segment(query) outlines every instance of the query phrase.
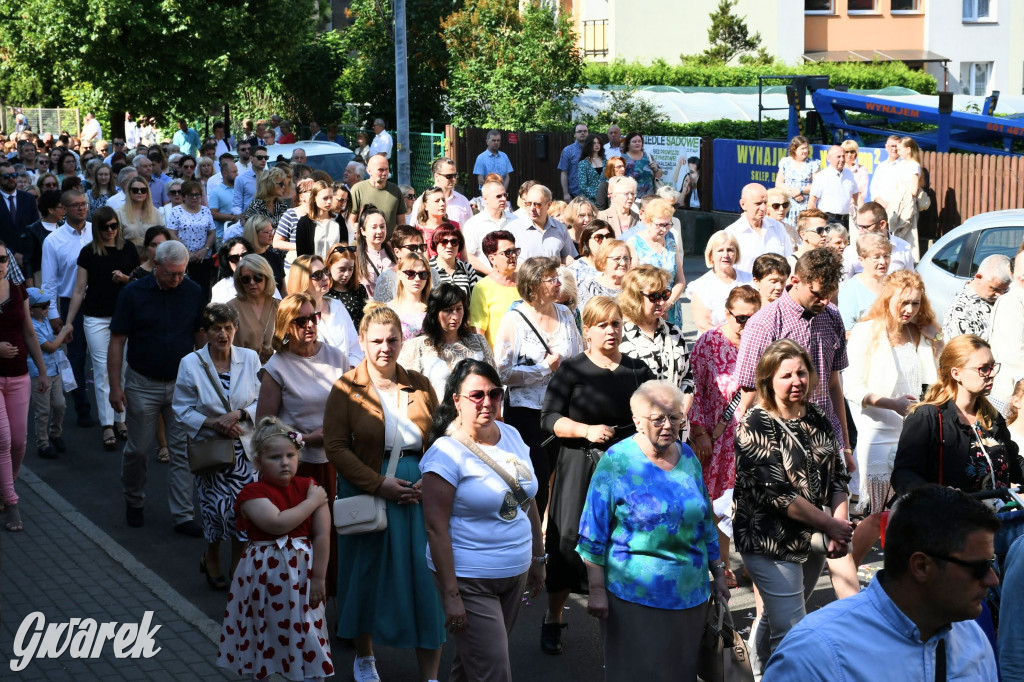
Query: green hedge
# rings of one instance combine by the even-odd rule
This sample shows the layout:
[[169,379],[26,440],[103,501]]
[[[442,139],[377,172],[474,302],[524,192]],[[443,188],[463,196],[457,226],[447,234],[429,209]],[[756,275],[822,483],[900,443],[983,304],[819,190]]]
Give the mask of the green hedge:
[[829,75],[832,83],[846,85],[851,89],[873,90],[893,86],[905,87],[923,94],[936,94],[937,86],[934,77],[924,72],[911,70],[903,62],[867,63],[819,63],[794,66],[783,64],[740,66],[707,66],[687,63],[671,64],[663,60],[657,60],[650,65],[617,60],[609,64],[587,63],[584,72],[584,82],[595,85],[661,85],[685,87],[756,87],[758,75]]

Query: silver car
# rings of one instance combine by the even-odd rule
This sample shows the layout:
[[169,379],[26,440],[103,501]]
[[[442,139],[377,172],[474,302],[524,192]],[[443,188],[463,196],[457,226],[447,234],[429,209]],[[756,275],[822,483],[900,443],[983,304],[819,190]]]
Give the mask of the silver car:
[[278,156],[283,156],[286,160],[291,158],[293,151],[297,148],[302,148],[306,153],[307,160],[305,164],[312,168],[324,170],[333,179],[339,182],[343,179],[345,168],[355,155],[353,151],[331,142],[306,140],[295,143],[287,144],[276,144],[269,147],[260,147],[269,153],[268,168],[275,165]]
[[990,212],[974,216],[955,229],[942,236],[922,257],[917,267],[925,285],[926,293],[940,324],[951,301],[974,276],[983,260],[992,254],[1003,254],[1013,259],[1024,241],[1024,210],[1013,209]]

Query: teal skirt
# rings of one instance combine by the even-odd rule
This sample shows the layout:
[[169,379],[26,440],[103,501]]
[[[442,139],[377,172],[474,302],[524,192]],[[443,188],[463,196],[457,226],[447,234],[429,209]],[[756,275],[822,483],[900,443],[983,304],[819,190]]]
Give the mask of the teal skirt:
[[[443,607],[426,561],[427,538],[421,504],[401,505],[387,500],[388,526],[384,531],[338,537],[338,566],[337,599],[338,617],[337,636],[351,639],[369,632],[376,644],[398,648],[439,649],[445,640]],[[417,482],[422,476],[419,467],[420,457],[403,456],[397,465],[396,478]],[[337,493],[340,498],[350,497],[364,492],[339,475]]]

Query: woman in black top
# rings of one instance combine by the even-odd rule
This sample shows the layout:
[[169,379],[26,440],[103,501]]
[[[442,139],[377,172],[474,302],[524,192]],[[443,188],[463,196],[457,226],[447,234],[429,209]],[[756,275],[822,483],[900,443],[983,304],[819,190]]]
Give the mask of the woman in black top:
[[68,312],[77,315],[80,307],[83,314],[83,325],[93,367],[96,403],[103,429],[103,445],[108,450],[114,450],[117,438],[126,439],[125,412],[115,413],[109,401],[109,379],[107,373],[107,349],[110,338],[109,327],[119,292],[131,279],[132,273],[139,264],[138,249],[130,242],[126,242],[117,213],[110,207],[102,206],[93,213],[91,243],[83,247],[79,255],[76,282]]
[[1003,418],[987,400],[1000,365],[994,361],[989,344],[976,335],[964,334],[951,339],[940,355],[937,381],[906,418],[898,443],[891,483],[898,495],[927,483],[936,483],[972,492],[1008,487],[1010,483],[1024,481],[1024,465],[1016,443],[1012,439]]
[[541,411],[541,428],[560,439],[554,484],[550,494],[545,549],[549,557],[547,576],[548,612],[542,624],[541,647],[547,654],[561,653],[562,612],[570,592],[587,593],[588,585],[586,567],[576,551],[580,520],[588,489],[597,461],[609,447],[635,433],[629,401],[634,391],[645,382],[656,378],[645,363],[622,354],[619,350],[622,334],[622,316],[618,304],[610,297],[596,296],[587,303],[582,314],[583,334],[587,347],[585,352],[563,360],[551,377]]

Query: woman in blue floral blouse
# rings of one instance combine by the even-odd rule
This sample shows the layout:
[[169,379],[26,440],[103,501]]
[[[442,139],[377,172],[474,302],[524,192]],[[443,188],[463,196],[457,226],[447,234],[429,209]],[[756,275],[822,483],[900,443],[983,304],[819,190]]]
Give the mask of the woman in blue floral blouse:
[[[712,589],[723,602],[729,598],[711,504],[701,476],[701,465],[691,449],[677,439],[685,417],[682,406],[683,394],[675,384],[656,379],[643,383],[629,399],[636,435],[614,445],[599,462],[590,485],[580,525],[577,551],[586,563],[589,582],[588,612],[601,619],[606,680],[640,679],[645,681],[696,679],[698,652],[708,599]],[[715,577],[709,585],[708,570]]]

